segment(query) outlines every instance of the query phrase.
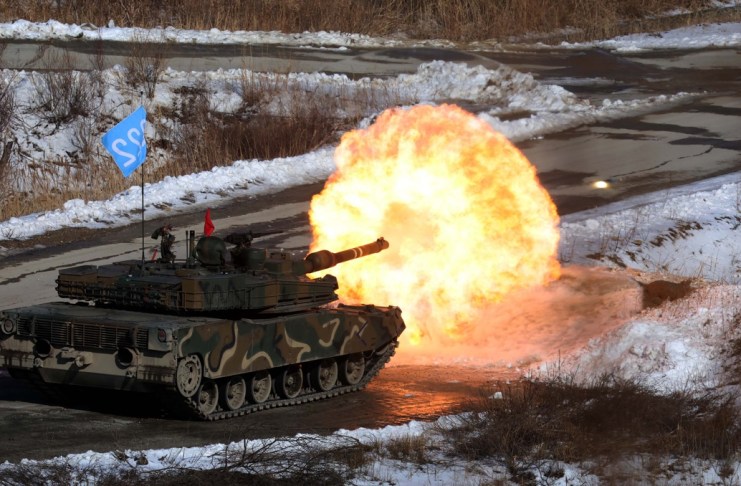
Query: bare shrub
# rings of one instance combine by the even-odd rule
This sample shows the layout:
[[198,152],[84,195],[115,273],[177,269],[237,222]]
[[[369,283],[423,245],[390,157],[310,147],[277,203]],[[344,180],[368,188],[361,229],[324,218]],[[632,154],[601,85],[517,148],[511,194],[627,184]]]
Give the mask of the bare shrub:
[[11,82],[6,81],[4,78],[0,78],[0,175],[3,169],[8,165],[11,150],[14,142],[10,139],[12,135],[12,128],[17,124],[17,109],[14,90]]
[[77,117],[90,115],[98,110],[102,100],[97,96],[100,91],[97,78],[86,72],[73,71],[69,54],[65,53],[60,61],[50,61],[50,65],[61,66],[61,70],[53,70],[49,69],[38,73],[31,79],[36,93],[35,107],[39,110],[45,120],[57,124],[66,123]]
[[237,91],[241,98],[240,113],[255,112],[271,97],[276,96],[282,91],[286,91],[288,88],[287,84],[279,82],[277,76],[268,77],[262,76],[255,72],[247,69],[241,69]]
[[72,145],[77,149],[77,156],[78,160],[86,160],[91,159],[96,152],[96,150],[99,145],[99,133],[95,119],[91,118],[80,118],[73,123]]
[[245,159],[270,159],[298,155],[315,149],[334,140],[341,125],[335,114],[334,103],[324,102],[317,98],[312,100],[303,93],[295,92],[287,97],[294,97],[282,110],[280,114],[273,113],[263,106],[262,101],[275,93],[276,85],[251,78],[244,82],[242,106],[234,113],[220,113],[211,108],[211,95],[203,84],[197,83],[193,86],[181,88],[175,91],[181,96],[163,114],[176,120],[176,125],[170,135],[174,147],[173,162],[162,169],[170,175],[210,169]]
[[[17,120],[17,107],[14,88],[13,87],[13,76],[10,80],[6,80],[4,77],[0,77],[0,136],[5,137],[13,126]],[[0,49],[0,56],[2,53],[2,49]]]
[[537,34],[577,39],[596,38],[631,32],[648,26],[642,20],[671,22],[671,18],[659,16],[662,12],[683,7],[694,12],[708,6],[709,2],[702,0],[686,0],[677,2],[668,0],[627,1],[615,0],[570,0],[564,1],[542,0],[512,0],[497,2],[482,0],[436,0],[429,2],[401,2],[398,7],[401,11],[396,19],[406,23],[406,29],[415,37],[422,38],[439,37],[465,41],[480,40],[493,38],[501,40],[525,35],[532,36]]
[[453,448],[459,454],[474,461],[484,458],[493,458],[502,464],[516,481],[525,481],[531,479],[531,469],[550,459],[572,459],[570,448],[573,440],[573,427],[568,427],[570,408],[558,403],[549,402],[550,394],[558,389],[558,386],[544,388],[532,382],[523,382],[516,385],[506,385],[501,399],[493,399],[482,397],[480,401],[473,405],[474,413],[463,415],[459,427],[441,431],[453,440]]
[[442,433],[452,440],[452,449],[462,456],[470,459],[493,458],[507,468],[514,480],[526,481],[534,469],[545,470],[555,461],[571,462],[601,457],[614,460],[629,454],[682,455],[723,461],[733,459],[741,450],[741,439],[738,413],[733,404],[735,397],[729,396],[694,397],[681,393],[659,395],[638,382],[618,379],[610,375],[606,375],[583,387],[567,381],[536,382],[526,381],[510,385],[499,385],[500,398],[492,398],[492,390],[486,390],[479,401],[472,404],[473,413],[463,415],[456,427],[441,429]]
[[102,100],[105,96],[106,88],[107,90],[106,81],[103,76],[103,72],[106,68],[106,61],[103,43],[103,41],[98,41],[95,46],[95,53],[89,56],[88,60],[92,68],[89,74],[97,90],[97,97]]
[[297,155],[313,150],[333,140],[337,131],[336,120],[323,111],[320,107],[311,107],[287,117],[267,114],[260,114],[250,117],[246,120],[228,119],[223,126],[223,130],[227,138],[224,145],[225,150],[236,159],[248,159],[252,158],[267,159]]
[[[12,82],[12,78],[8,82],[4,77],[0,77],[0,181],[4,181],[0,184],[0,199],[3,203],[0,207],[0,217],[17,208],[14,195],[13,186],[13,179],[11,163],[11,158],[17,146],[13,132],[13,128],[18,124],[17,106]],[[0,54],[2,54],[2,49],[0,49]]]
[[92,158],[75,162],[60,157],[23,164],[23,171],[12,170],[0,185],[0,193],[3,203],[0,207],[0,219],[4,220],[9,218],[36,212],[53,210],[58,208],[71,199],[98,200],[107,198],[129,187],[126,180],[122,177],[115,164],[102,159],[94,146]]
[[291,478],[301,484],[322,484],[321,481],[326,481],[330,484],[342,484],[353,472],[353,465],[358,464],[357,459],[348,462],[344,456],[346,452],[357,450],[364,454],[366,447],[360,444],[357,439],[350,437],[299,436],[289,439],[274,439],[265,441],[258,447],[246,447],[225,453],[223,470],[238,470],[259,476],[270,470],[272,478]]
[[104,486],[114,486],[133,484],[147,484],[157,486],[219,485],[224,484],[247,485],[279,485],[292,486],[296,484],[317,485],[345,485],[354,473],[354,467],[346,463],[344,457],[348,455],[355,457],[355,450],[366,450],[356,440],[349,438],[336,442],[320,437],[297,437],[290,440],[267,440],[257,447],[231,448],[213,459],[222,459],[223,463],[208,470],[193,470],[175,463],[169,468],[159,471],[142,473],[133,469],[117,476],[109,474],[98,479],[95,483]]
[[[155,129],[155,137],[150,144],[150,159],[147,165],[147,177],[153,180],[207,170],[243,159],[269,159],[305,153],[337,139],[339,130],[350,127],[358,118],[348,118],[344,106],[363,104],[364,100],[339,99],[334,92],[318,94],[291,87],[285,77],[260,75],[237,81],[237,89],[242,90],[242,105],[230,114],[213,109],[212,94],[203,80],[172,90],[176,94],[170,107],[150,107],[150,119]],[[88,200],[105,199],[126,188],[126,182],[102,151],[99,140],[105,114],[101,113],[102,99],[91,94],[90,98],[101,104],[92,107],[90,116],[76,116],[86,110],[51,110],[45,117],[69,128],[75,152],[64,156],[37,160],[23,165],[23,171],[3,177],[3,205],[0,212],[5,218],[57,208],[69,199],[81,198]],[[62,79],[75,74],[51,72],[34,75],[47,106],[64,97],[55,95],[62,90]],[[14,145],[5,153],[18,152],[18,147]],[[81,85],[72,81],[69,86]]]
[[92,476],[97,476],[102,473],[91,466],[82,470],[77,469],[68,464],[61,464],[19,464],[12,467],[4,468],[0,477],[0,485],[5,486],[37,486],[48,485],[79,484],[79,476],[85,477],[88,474]]
[[135,90],[139,90],[149,98],[152,99],[155,93],[156,87],[160,79],[165,66],[164,60],[165,56],[165,43],[152,43],[148,39],[138,38],[131,43],[131,53],[127,58],[125,64],[126,69],[125,78],[125,83]]
[[181,123],[190,124],[197,124],[202,122],[211,112],[211,95],[204,81],[197,81],[191,86],[183,86],[173,90],[173,94],[180,95],[173,100],[169,115],[171,118],[177,118]]
[[177,469],[157,473],[143,474],[132,470],[123,476],[111,475],[104,475],[96,484],[100,486],[127,486],[133,484],[145,484],[153,486],[217,486],[224,485],[247,486],[294,486],[298,484],[310,486],[336,485],[338,486],[346,484],[342,476],[330,470],[313,471],[302,474],[293,474],[282,476],[267,473],[259,474],[228,469],[202,470]]

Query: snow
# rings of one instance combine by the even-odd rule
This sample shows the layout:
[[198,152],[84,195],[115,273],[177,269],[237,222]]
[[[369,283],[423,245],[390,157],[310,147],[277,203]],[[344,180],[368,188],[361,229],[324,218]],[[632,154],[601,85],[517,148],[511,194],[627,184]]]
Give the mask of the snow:
[[[644,311],[627,323],[598,337],[564,360],[577,373],[598,374],[602,372],[640,379],[661,392],[690,388],[700,390],[720,386],[723,344],[739,335],[733,321],[741,305],[741,242],[738,217],[741,210],[741,173],[734,174],[619,202],[564,217],[561,223],[562,238],[561,253],[574,264],[595,264],[587,255],[601,252],[605,266],[621,262],[638,274],[679,275],[696,280],[698,288],[686,298]],[[540,85],[529,75],[504,66],[494,70],[435,61],[420,67],[417,73],[384,80],[352,80],[339,75],[292,73],[292,80],[311,89],[361,89],[380,86],[398,92],[411,104],[444,102],[443,95],[488,106],[478,115],[515,142],[581,124],[617,117],[677,102],[693,94],[675,93],[653,98],[628,101],[607,99],[596,107],[555,85]],[[155,471],[175,466],[202,469],[223,465],[225,454],[268,447],[284,450],[296,447],[296,438],[311,442],[313,447],[337,447],[351,440],[366,444],[385,443],[403,437],[434,437],[434,428],[456,417],[442,417],[434,424],[416,422],[374,430],[342,430],[328,436],[300,436],[288,439],[245,441],[201,447],[73,454],[46,461],[22,460],[21,465],[65,464],[81,474],[90,466],[112,471],[135,467],[143,471]],[[177,211],[185,194],[195,194],[196,204],[209,204],[226,192],[233,196],[267,193],[296,185],[325,179],[333,170],[332,146],[305,155],[268,161],[246,160],[198,174],[169,178],[145,186],[147,217],[159,216],[157,205],[168,202]],[[79,38],[95,40],[207,43],[271,43],[333,47],[374,47],[398,45],[400,41],[329,32],[294,34],[270,32],[181,31],[170,28],[146,29],[68,25],[51,20],[40,24],[19,20],[0,25],[0,38],[38,40]],[[62,227],[100,227],[126,224],[140,204],[140,187],[134,186],[106,201],[69,200],[61,209],[0,222],[0,239],[32,237]],[[741,45],[741,24],[718,24],[678,29],[658,35],[631,35],[589,44],[563,44],[569,48],[597,47],[630,52],[654,49],[687,49],[711,46],[734,47]],[[484,464],[478,472],[460,461],[421,468],[412,463],[379,458],[369,468],[374,474],[354,480],[353,484],[444,484],[481,482],[493,478],[497,468]],[[194,74],[168,70],[154,102],[166,104],[172,90]],[[565,475],[549,484],[596,484],[598,480],[573,465],[562,464]],[[32,142],[45,152],[65,150],[64,132],[52,139],[42,136]],[[30,97],[33,73],[3,71],[4,76],[18,75],[21,96]],[[225,85],[239,73],[226,70],[202,74],[215,85]],[[699,480],[710,483],[722,480],[710,466],[698,462]],[[499,116],[521,110],[532,114],[504,122]],[[623,235],[616,244],[604,245],[609,235]],[[232,102],[225,91],[218,97],[225,107]],[[728,480],[741,481],[739,468]],[[668,479],[668,484],[680,484],[682,477]],[[6,462],[0,470],[14,466]],[[539,371],[547,372],[547,363]]]
[[586,263],[590,261],[584,256],[600,252],[607,254],[629,266],[647,271],[701,277],[711,280],[737,284],[741,283],[741,264],[739,251],[738,216],[741,209],[741,174],[735,173],[682,187],[625,200],[605,206],[596,211],[586,211],[564,216],[562,220],[562,248],[579,245],[573,263]]
[[66,24],[53,20],[42,23],[35,23],[20,19],[7,23],[0,23],[0,38],[19,40],[62,40],[79,39],[91,41],[100,41],[205,44],[275,44],[292,46],[359,47],[390,47],[399,45],[400,41],[391,39],[375,38],[359,34],[328,32],[283,33],[276,31],[222,31],[218,29],[202,30],[187,30],[170,27],[149,29],[116,27],[112,22],[107,26],[95,26],[91,24]]
[[652,36],[641,34],[628,35],[593,43],[562,43],[561,46],[571,48],[598,47],[619,52],[640,52],[664,49],[694,49],[711,47],[724,48],[741,46],[741,24],[733,23],[714,24],[681,28]]
[[739,337],[739,331],[732,326],[734,313],[738,313],[741,300],[741,286],[716,284],[695,291],[681,301],[667,302],[659,309],[644,311],[638,318],[590,343],[576,355],[571,357],[569,366],[576,371],[578,379],[587,380],[595,373],[613,373],[618,376],[637,380],[656,390],[666,393],[683,390],[705,390],[724,385],[719,380],[722,375],[723,358],[720,352],[728,340]]

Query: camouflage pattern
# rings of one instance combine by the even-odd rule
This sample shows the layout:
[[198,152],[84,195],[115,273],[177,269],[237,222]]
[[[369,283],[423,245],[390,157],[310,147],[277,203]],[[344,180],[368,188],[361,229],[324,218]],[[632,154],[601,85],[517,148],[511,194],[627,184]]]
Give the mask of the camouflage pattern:
[[240,244],[237,258],[227,263],[224,240],[214,237],[202,238],[184,262],[149,262],[127,261],[98,267],[89,265],[60,270],[57,282],[59,296],[95,303],[51,303],[0,311],[0,366],[37,384],[71,385],[141,392],[168,391],[196,417],[212,420],[234,416],[268,407],[287,405],[361,389],[392,355],[405,324],[397,307],[326,305],[336,300],[337,280],[331,274],[314,280],[304,275],[388,248],[384,239],[337,253],[321,250],[298,261],[286,252],[270,252]]
[[336,253],[323,250],[310,254],[303,260],[295,260],[291,253],[252,248],[240,248],[228,263],[225,241],[213,236],[199,239],[194,258],[178,263],[125,261],[99,267],[88,265],[59,270],[57,292],[60,297],[145,309],[187,312],[237,310],[259,313],[284,313],[308,309],[337,300],[337,282],[333,275],[311,280],[305,274],[326,269],[349,260],[373,254],[388,248],[388,243],[382,238],[373,243]]
[[183,357],[195,355],[203,364],[203,378],[216,379],[347,355],[368,352],[383,347],[397,338],[404,328],[399,309],[394,307],[348,306],[313,310],[288,316],[263,319],[229,319],[164,315],[77,305],[59,302],[8,310],[0,312],[0,366],[10,369],[36,370],[47,383],[65,384],[138,391],[152,391],[159,385],[174,388],[177,362]]

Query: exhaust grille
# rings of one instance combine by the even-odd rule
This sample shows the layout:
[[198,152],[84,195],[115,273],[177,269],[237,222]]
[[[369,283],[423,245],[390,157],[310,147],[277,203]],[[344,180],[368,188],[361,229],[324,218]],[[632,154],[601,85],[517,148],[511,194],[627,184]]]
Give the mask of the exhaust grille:
[[47,340],[55,347],[71,346],[77,349],[117,349],[121,347],[132,347],[146,350],[148,346],[148,330],[135,328],[110,326],[95,324],[67,322],[27,317],[23,317],[19,320],[18,335],[43,339]]

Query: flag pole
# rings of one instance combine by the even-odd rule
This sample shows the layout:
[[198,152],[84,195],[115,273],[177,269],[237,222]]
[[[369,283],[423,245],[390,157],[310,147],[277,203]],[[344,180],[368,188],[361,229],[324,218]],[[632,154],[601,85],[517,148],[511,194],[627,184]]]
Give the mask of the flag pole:
[[144,220],[145,222],[144,213],[144,176],[145,168],[143,163],[141,166],[141,222],[142,246],[141,250],[142,266],[145,261],[145,241]]
[[[142,244],[141,253],[142,265],[142,269],[145,262],[145,233],[144,228],[145,218],[144,213],[145,209],[144,202],[144,184],[145,178],[144,176],[145,170],[143,162],[141,165],[141,222]],[[146,139],[144,131],[144,126],[142,126],[142,132],[141,136],[142,144],[145,145],[146,143]],[[144,93],[142,89],[140,92],[140,99],[141,101],[140,106],[144,106]],[[145,118],[146,121],[146,115]]]

